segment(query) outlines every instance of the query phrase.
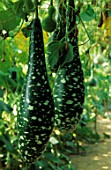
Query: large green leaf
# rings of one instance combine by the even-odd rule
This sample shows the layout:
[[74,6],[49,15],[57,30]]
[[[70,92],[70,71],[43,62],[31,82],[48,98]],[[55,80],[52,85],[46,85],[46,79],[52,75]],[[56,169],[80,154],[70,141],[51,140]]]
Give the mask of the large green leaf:
[[12,79],[10,77],[9,73],[5,73],[1,71],[0,72],[0,86],[2,86],[6,88],[10,88],[11,90],[15,89],[17,85],[15,81]]
[[13,148],[10,142],[9,136],[7,135],[0,135],[0,139],[3,143],[4,141],[4,145],[5,144],[8,151],[11,152],[13,151]]
[[88,22],[94,19],[95,17],[95,13],[93,9],[89,4],[86,9],[80,13],[80,16],[82,20]]
[[64,53],[64,58],[60,66],[62,67],[67,63],[71,62],[73,60],[74,56],[73,50],[73,46],[69,43],[68,45],[68,49],[66,53],[65,55]]
[[14,3],[14,9],[13,9],[17,16],[22,17],[20,18],[24,18],[24,14],[25,15],[23,10],[24,8],[24,1],[22,0],[20,0]]
[[51,67],[52,68],[57,64],[59,57],[60,43],[59,41],[55,41],[48,44],[47,52],[48,56],[48,60],[49,64]]
[[34,12],[35,8],[34,4],[35,6],[34,0],[26,0],[24,1],[25,5],[24,3],[25,8],[24,9],[26,13],[33,12]]
[[68,47],[67,51],[66,49],[66,42],[54,41],[50,43],[49,44],[47,49],[48,53],[48,58],[49,64],[51,67],[52,68],[56,65],[59,60],[59,65],[62,67],[63,66],[67,63],[72,61],[74,56],[73,53],[73,47],[69,42]]
[[14,13],[9,9],[1,11],[0,12],[0,29],[4,30],[9,31],[14,29],[20,24],[21,18],[18,17],[14,14],[16,13]]
[[5,7],[4,3],[0,2],[0,11],[5,9]]

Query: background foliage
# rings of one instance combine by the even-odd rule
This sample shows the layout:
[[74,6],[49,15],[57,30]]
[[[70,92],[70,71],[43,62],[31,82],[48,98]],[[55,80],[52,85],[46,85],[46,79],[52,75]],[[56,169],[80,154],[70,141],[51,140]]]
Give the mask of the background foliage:
[[[75,170],[70,161],[69,155],[73,154],[83,154],[85,151],[85,147],[81,144],[85,142],[92,143],[97,142],[101,138],[97,132],[96,128],[97,122],[97,118],[99,115],[110,118],[110,115],[105,113],[111,110],[111,62],[111,4],[110,0],[104,0],[106,1],[99,0],[75,1],[77,17],[77,24],[79,33],[78,37],[79,41],[79,51],[85,78],[85,100],[82,118],[76,130],[71,134],[64,135],[59,131],[54,131],[47,148],[41,159],[29,167],[29,166],[23,164],[20,158],[19,151],[17,147],[17,129],[16,127],[17,115],[22,88],[27,70],[28,58],[29,39],[30,23],[35,9],[35,5],[33,1],[29,0],[28,5],[26,0],[1,0],[0,3],[0,168],[10,170],[28,169],[59,170]],[[41,0],[39,8],[40,19],[42,20],[46,14],[49,3],[47,0]],[[44,36],[45,52],[47,49],[48,38],[51,36],[46,32],[43,32]],[[94,124],[94,129],[92,130],[89,125],[90,123]],[[53,81],[51,78],[50,82],[53,86]]]

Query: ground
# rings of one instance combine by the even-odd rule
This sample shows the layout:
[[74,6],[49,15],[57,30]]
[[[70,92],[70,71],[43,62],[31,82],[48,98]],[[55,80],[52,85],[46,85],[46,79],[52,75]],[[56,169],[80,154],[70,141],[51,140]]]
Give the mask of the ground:
[[102,138],[103,134],[103,133],[108,134],[110,138],[108,140],[108,138],[101,140],[101,142],[94,144],[88,144],[88,149],[86,149],[86,154],[82,156],[81,155],[77,155],[71,156],[71,160],[72,164],[76,167],[76,170],[111,170],[111,136],[111,120],[107,119],[108,118],[103,118],[99,117],[97,121],[97,131],[100,135]]

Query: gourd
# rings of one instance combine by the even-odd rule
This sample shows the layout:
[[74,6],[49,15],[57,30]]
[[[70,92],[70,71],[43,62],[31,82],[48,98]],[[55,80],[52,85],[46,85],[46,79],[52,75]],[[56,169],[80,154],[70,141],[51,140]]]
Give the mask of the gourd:
[[32,163],[33,162],[41,156],[47,145],[50,136],[52,132],[54,121],[54,107],[52,95],[48,80],[46,68],[44,49],[43,38],[42,29],[40,21],[37,14],[35,19],[32,20],[31,27],[29,53],[28,70],[26,78],[26,82],[24,86],[21,100],[20,104],[20,108],[17,119],[18,133],[18,140],[20,153],[22,158],[24,162],[28,163]]
[[[75,31],[71,31],[75,26],[76,25],[75,20],[76,22],[76,18],[74,10],[74,2],[71,0],[69,0],[68,6],[70,7],[69,10],[69,26],[67,29],[69,33],[68,38],[69,38],[69,42],[73,47],[73,60],[70,62],[65,64],[61,67],[59,64],[58,72],[57,70],[54,86],[53,91],[54,102],[55,108],[55,125],[61,132],[66,133],[72,132],[77,125],[77,124],[79,121],[80,120],[83,109],[84,97],[84,77],[81,62],[79,57],[78,46],[77,47],[78,44],[77,37],[73,35],[75,35],[76,29],[73,30]],[[59,28],[62,29],[64,28]]]
[[48,9],[48,14],[42,21],[42,27],[44,31],[49,32],[53,32],[55,30],[56,26],[56,22],[54,18],[55,12],[56,11],[53,5],[50,5]]

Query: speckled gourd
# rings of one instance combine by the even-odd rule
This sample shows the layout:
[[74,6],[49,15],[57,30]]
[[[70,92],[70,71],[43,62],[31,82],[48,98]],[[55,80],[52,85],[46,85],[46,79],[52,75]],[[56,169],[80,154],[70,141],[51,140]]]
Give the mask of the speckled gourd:
[[20,106],[20,110],[18,114],[18,120],[17,118],[18,126],[19,148],[21,156],[24,162],[28,163],[32,163],[33,162],[38,158],[39,158],[46,147],[48,141],[51,134],[53,128],[54,118],[54,106],[51,91],[48,80],[45,61],[44,47],[42,30],[41,25],[39,18],[37,18],[32,21],[31,26],[30,44],[29,49],[29,54],[28,71],[26,79],[26,83],[25,83],[21,100]]
[[83,111],[84,95],[84,77],[81,62],[79,56],[78,47],[78,43],[77,36],[74,36],[76,32],[76,28],[74,29],[75,24],[76,26],[76,16],[74,10],[75,9],[74,5],[74,1],[70,0],[69,1],[68,5],[69,9],[68,13],[69,19],[69,24],[68,28],[69,36],[68,34],[69,42],[73,47],[73,59],[70,63],[66,63],[63,67],[59,66],[58,70],[56,75],[55,82],[53,90],[54,101],[55,109],[55,119],[56,123],[55,125],[61,132],[66,133],[72,132],[76,127],[81,117],[82,111]]

